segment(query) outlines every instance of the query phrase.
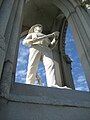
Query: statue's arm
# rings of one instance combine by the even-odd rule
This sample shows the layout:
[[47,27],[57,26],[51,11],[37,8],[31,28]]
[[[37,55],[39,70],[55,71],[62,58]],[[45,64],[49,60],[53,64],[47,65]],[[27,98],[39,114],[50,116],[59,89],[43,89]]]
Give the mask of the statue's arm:
[[54,49],[58,42],[59,32],[57,31],[51,34],[53,34],[54,35],[52,40],[49,46],[51,49]]
[[[38,41],[40,41],[46,38],[54,37],[54,38],[58,38],[59,34],[59,32],[57,30],[56,32],[46,35],[44,35],[38,36],[32,39],[32,34],[28,34],[24,40],[23,41],[23,45],[27,45],[25,46],[31,45]],[[56,42],[55,39],[53,39],[53,41],[51,43],[52,45]]]
[[23,41],[23,45],[27,46],[33,44],[32,39],[32,34],[28,34]]

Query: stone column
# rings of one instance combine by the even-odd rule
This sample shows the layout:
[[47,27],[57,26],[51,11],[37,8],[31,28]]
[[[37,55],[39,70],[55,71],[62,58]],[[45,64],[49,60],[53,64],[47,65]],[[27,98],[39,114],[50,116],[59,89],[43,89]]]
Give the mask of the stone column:
[[71,65],[71,61],[68,55],[66,55],[65,51],[65,47],[66,33],[67,28],[68,24],[68,23],[65,17],[63,19],[63,23],[61,28],[60,37],[59,47],[60,55],[61,63],[61,67],[63,78],[63,84],[62,82],[63,86],[67,86],[73,89],[75,89],[73,80],[72,76]]
[[74,82],[72,76],[72,71],[71,62],[72,62],[68,55],[64,55],[62,60],[63,60],[62,64],[63,62],[63,73],[65,81],[64,80],[65,83],[64,84],[69,87],[73,89],[75,89]]
[[5,30],[6,30],[9,19],[11,13],[12,7],[14,3],[14,0],[5,0],[1,1],[2,4],[0,10],[0,77],[1,79],[1,75],[4,61],[5,57],[6,50],[5,39],[6,39],[4,35],[5,34]]
[[6,39],[5,38],[5,43],[6,47],[5,45],[6,52],[9,44],[10,38],[10,37],[12,30],[14,22],[14,20],[16,16],[15,17],[17,10],[18,4],[18,0],[15,0],[13,6],[13,8],[11,12],[7,26],[6,31],[5,29],[5,34],[4,35]]
[[88,10],[87,11],[90,17],[90,9]]
[[[61,61],[59,52],[58,43],[55,48],[53,50],[53,56],[55,64],[55,68],[56,80],[56,84],[60,86],[64,85],[62,84],[63,82],[62,72],[61,65],[62,64]],[[63,15],[56,18],[52,27],[51,33],[57,31],[59,31],[60,32],[62,20],[64,16]],[[61,20],[61,21],[60,22],[60,20]],[[59,41],[59,40],[58,39],[58,41]]]
[[73,35],[75,39],[76,46],[79,54],[82,65],[85,73],[89,88],[90,90],[90,17],[87,11],[78,4],[77,1],[73,0],[74,1],[68,0],[63,0],[63,1],[61,0],[57,1],[59,0],[54,0],[54,4],[60,9],[62,10],[65,15],[66,16],[71,28]]
[[4,65],[2,77],[1,86],[2,94],[1,92],[2,96],[8,97],[10,91],[12,76],[13,68],[15,53],[17,47],[16,47],[18,42],[21,28],[22,24],[21,20],[22,22],[22,14],[23,10],[24,0],[18,0],[18,5],[16,13],[14,20],[13,27],[11,32],[10,39],[6,54]]
[[0,8],[2,4],[2,3],[4,0],[0,0]]

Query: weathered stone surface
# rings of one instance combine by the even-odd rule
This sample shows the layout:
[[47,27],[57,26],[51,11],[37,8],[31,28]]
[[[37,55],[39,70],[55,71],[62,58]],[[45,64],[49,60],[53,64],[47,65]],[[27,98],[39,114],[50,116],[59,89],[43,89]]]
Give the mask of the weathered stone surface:
[[4,65],[3,73],[2,73],[1,86],[1,95],[5,97],[9,96],[9,94],[11,86],[11,82],[12,74],[13,64],[9,62],[11,61],[7,61]]
[[9,44],[10,36],[12,35],[12,31],[15,18],[15,17],[17,10],[18,4],[18,0],[15,0],[14,5],[13,3],[13,8],[11,12],[7,26],[5,33],[5,35],[4,35],[6,39],[4,40],[6,45],[6,47],[5,45],[6,52]]
[[[6,53],[6,56],[3,70],[2,77],[2,81],[1,85],[2,91],[3,96],[8,96],[11,85],[13,68],[14,61],[15,55],[16,47],[18,43],[17,41],[19,40],[19,34],[21,26],[22,13],[23,5],[23,1],[19,1],[18,8],[17,7],[16,17],[14,18],[13,27],[12,29],[11,27],[12,30],[9,43]],[[15,6],[13,9],[16,9],[17,5],[17,1],[18,2],[17,0]]]
[[14,61],[16,48],[17,45],[19,40],[19,36],[21,28],[22,23],[22,19],[23,5],[23,1],[19,1],[17,10],[15,19],[14,20],[12,32],[9,44],[6,56],[6,61],[10,60],[13,64]]
[[1,5],[3,1],[4,0],[0,0],[0,7]]
[[5,58],[5,47],[4,38],[3,35],[2,37],[0,33],[0,78],[1,80],[1,75],[3,67],[3,63]]
[[15,84],[11,90],[11,92],[8,98],[8,103],[6,102],[2,103],[1,101],[0,104],[0,119],[5,120],[26,120],[30,119],[31,120],[35,119],[36,120],[40,120],[44,119],[51,120],[60,120],[60,118],[63,120],[71,120],[69,119],[76,120],[89,120],[90,118],[90,94],[87,92],[82,92],[73,90],[69,90],[53,88],[42,87],[29,85],[19,84]]
[[10,98],[13,100],[19,101],[21,100],[23,102],[30,102],[30,101],[34,103],[34,102],[47,104],[51,104],[56,105],[54,104],[61,105],[66,105],[79,106],[86,107],[84,106],[90,107],[90,101],[89,103],[90,98],[90,94],[87,92],[82,92],[73,90],[61,89],[54,88],[42,87],[30,85],[21,84],[15,83],[11,90],[11,93]]
[[0,104],[2,111],[0,109],[0,119],[3,120],[30,120],[28,119],[33,120],[58,120],[62,119],[60,120],[71,120],[69,119],[76,120],[90,120],[90,109],[84,108],[73,107],[63,106],[54,106],[50,105],[46,106],[48,105],[36,104],[22,103],[16,102],[8,102],[8,104],[4,104],[2,107],[2,104]]
[[1,0],[1,4],[3,1],[2,7],[0,9],[0,66],[1,64],[0,69],[0,78],[1,80],[1,75],[2,71],[5,58],[6,50],[5,38],[6,39],[8,39],[4,37],[6,36],[4,36],[7,26],[10,15],[14,1],[15,0],[3,0],[2,2]]
[[69,15],[70,17],[70,13],[71,15],[74,11],[75,13],[75,9],[69,1],[70,0],[62,0],[64,1],[60,0],[61,1],[57,0],[53,0],[53,3],[60,9],[61,9],[65,16],[68,18]]
[[[15,0],[4,0],[3,3],[3,4],[0,10],[0,32],[3,36],[4,35],[8,22],[13,5],[14,1]],[[7,3],[8,3],[8,4],[7,5]]]

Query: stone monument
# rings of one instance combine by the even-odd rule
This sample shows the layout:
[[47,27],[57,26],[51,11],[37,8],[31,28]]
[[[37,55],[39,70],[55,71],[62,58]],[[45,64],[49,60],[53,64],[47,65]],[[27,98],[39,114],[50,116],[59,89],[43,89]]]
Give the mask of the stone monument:
[[[88,0],[43,0],[45,1],[40,0],[0,0],[0,120],[47,120],[75,120],[90,120],[90,92],[82,92],[74,90],[74,86],[71,71],[71,61],[69,57],[65,53],[65,38],[68,22],[71,28],[79,55],[85,74],[87,81],[89,89],[90,89],[90,11],[89,9],[90,1]],[[55,61],[55,65],[57,77],[56,80],[58,85],[63,86],[67,85],[67,86],[72,88],[72,90],[61,89],[30,85],[25,84],[15,83],[15,78],[17,58],[20,38],[26,35],[30,27],[37,23],[43,24],[44,30],[44,34],[48,34],[58,30],[60,33],[59,41],[57,45],[53,51],[53,56]]]

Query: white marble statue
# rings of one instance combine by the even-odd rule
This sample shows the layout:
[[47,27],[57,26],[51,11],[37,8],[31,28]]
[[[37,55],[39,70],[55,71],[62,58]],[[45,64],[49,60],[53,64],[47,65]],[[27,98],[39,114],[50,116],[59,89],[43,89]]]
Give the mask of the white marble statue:
[[[55,67],[54,61],[53,58],[52,51],[53,45],[54,47],[57,42],[57,39],[59,35],[59,32],[53,32],[52,34],[46,35],[43,34],[42,31],[43,28],[41,24],[37,24],[33,26],[32,26],[29,31],[27,36],[26,37],[23,41],[23,45],[31,46],[30,47],[30,52],[28,64],[28,67],[26,80],[26,84],[31,84],[33,85],[35,81],[36,74],[38,66],[39,63],[41,58],[42,58],[44,66],[45,66],[46,73],[47,85],[49,87],[65,88],[68,88],[66,87],[59,87],[56,83]],[[52,38],[52,42],[50,39],[48,38]]]

